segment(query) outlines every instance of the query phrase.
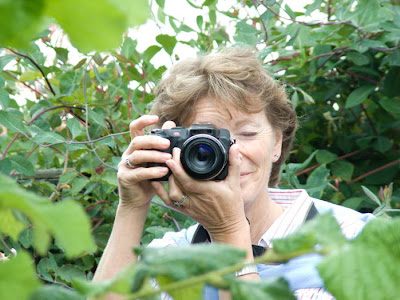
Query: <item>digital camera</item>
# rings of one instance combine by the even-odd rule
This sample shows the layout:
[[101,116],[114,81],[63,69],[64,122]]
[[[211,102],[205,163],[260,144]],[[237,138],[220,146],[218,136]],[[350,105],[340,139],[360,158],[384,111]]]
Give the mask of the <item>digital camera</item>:
[[[170,129],[153,129],[149,135],[156,135],[170,140],[170,147],[162,152],[172,153],[173,148],[177,147],[181,149],[181,153],[180,160],[186,172],[192,177],[199,180],[222,180],[226,178],[228,174],[229,156],[229,150],[234,141],[231,137],[228,129],[216,129],[213,125],[195,124],[187,128],[181,127],[177,127]],[[167,175],[152,181],[167,181],[171,174],[171,170]],[[166,164],[160,163],[148,163],[147,167],[162,166],[166,166]]]

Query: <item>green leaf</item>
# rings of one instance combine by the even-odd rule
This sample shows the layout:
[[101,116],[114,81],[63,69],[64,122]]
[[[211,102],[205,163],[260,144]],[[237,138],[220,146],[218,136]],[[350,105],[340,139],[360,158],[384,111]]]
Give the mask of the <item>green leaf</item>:
[[6,65],[17,57],[16,55],[8,54],[6,55],[4,55],[0,57],[0,71],[4,71],[3,70]]
[[361,65],[365,65],[369,63],[369,57],[363,54],[356,52],[350,52],[347,54],[347,58],[355,64],[361,66]]
[[64,281],[68,283],[72,283],[73,279],[86,279],[85,273],[84,272],[80,266],[69,264],[63,264],[59,269],[57,275]]
[[0,173],[1,173],[8,176],[10,173],[12,169],[12,163],[10,159],[8,158],[4,158],[0,160]]
[[316,153],[316,158],[319,164],[327,164],[332,162],[333,161],[337,160],[338,156],[336,154],[331,152],[327,150],[318,150],[317,155]]
[[35,176],[35,170],[33,165],[30,160],[21,155],[17,155],[11,157],[12,168],[23,174],[27,176]]
[[196,17],[196,22],[199,29],[200,30],[202,30],[204,21],[202,16],[200,15]]
[[72,138],[74,139],[77,137],[85,134],[85,131],[83,127],[80,123],[76,118],[69,118],[67,122],[67,126],[70,131],[71,135],[72,133]]
[[[128,24],[127,15],[121,12],[120,8],[116,7],[115,3],[121,1],[91,0],[82,1],[76,0],[68,0],[52,1],[46,0],[46,13],[55,18],[57,22],[66,32],[69,36],[72,44],[82,51],[86,53],[93,50],[103,51],[117,48],[121,41],[121,37],[123,33],[127,28]],[[90,22],[87,21],[90,15]],[[131,7],[133,2],[129,2]]]
[[363,230],[355,239],[351,240],[343,247],[338,251],[333,252],[319,264],[318,270],[325,283],[326,289],[338,299],[370,300],[377,299],[396,299],[400,293],[400,287],[398,283],[400,276],[400,219],[390,219],[378,218],[366,224]]
[[22,133],[26,135],[28,134],[28,132],[23,122],[13,114],[9,112],[2,110],[0,110],[0,123],[8,129],[16,133]]
[[[11,46],[19,48],[26,48],[33,37],[41,29],[43,18],[43,11],[45,4],[43,0],[32,1],[26,0],[22,0],[18,1],[0,1],[0,44],[3,46]],[[3,66],[0,69],[2,70]]]
[[386,96],[391,97],[395,97],[400,95],[399,83],[400,81],[400,67],[395,67],[390,69],[390,70],[385,77],[383,84],[384,84],[383,92]]
[[317,0],[308,5],[306,10],[305,12],[305,16],[309,16],[312,12],[320,8],[321,4],[322,4],[322,0]]
[[381,204],[381,202],[377,196],[371,191],[366,187],[365,186],[361,186],[361,187],[366,195],[367,195],[367,197],[377,204],[379,207]]
[[307,93],[302,89],[301,88],[297,88],[302,94],[304,98],[305,103],[310,104],[315,104],[315,102],[312,96]]
[[319,215],[306,223],[296,232],[285,237],[286,238],[272,240],[274,251],[279,254],[288,254],[296,252],[307,252],[311,253],[315,252],[317,244],[319,250],[328,249],[344,244],[346,240],[341,231],[341,229],[335,218],[329,213],[325,213]]
[[149,4],[147,0],[137,0],[133,1],[119,0],[109,0],[109,2],[113,4],[117,9],[127,17],[128,25],[130,27],[136,26],[146,22],[150,14]]
[[106,124],[105,124],[103,115],[93,110],[89,107],[88,108],[89,119],[93,122],[101,126],[102,128],[106,128]]
[[391,149],[393,145],[393,142],[388,138],[384,136],[381,136],[376,139],[375,143],[373,143],[373,149],[374,149],[382,153],[384,153]]
[[[223,244],[214,244],[210,245],[193,245],[189,247],[141,248],[135,248],[136,254],[141,255],[141,259],[137,265],[135,277],[132,287],[132,291],[137,291],[143,284],[145,279],[151,277],[167,277],[174,281],[178,281],[193,276],[198,275],[224,267],[231,265],[240,261],[245,258],[245,252],[234,247]],[[174,268],[170,267],[174,264]]]
[[347,181],[351,180],[352,175],[354,170],[354,165],[351,163],[347,161],[343,160],[340,160],[333,162],[330,167],[331,171],[334,176],[342,179]]
[[54,132],[44,131],[43,132],[36,134],[32,139],[32,141],[42,144],[62,143],[65,142],[65,138],[60,135]]
[[[204,299],[202,298],[202,294],[204,287],[204,283],[200,283],[200,284],[193,285],[189,287],[182,288],[175,290],[169,292],[168,294],[175,300],[193,300]],[[173,280],[167,277],[163,276],[159,276],[158,278],[157,276],[157,283],[159,284],[160,288],[164,288],[166,286],[171,283],[173,283]]]
[[53,203],[32,193],[22,189],[12,180],[0,174],[0,185],[3,189],[0,189],[0,207],[16,210],[24,214],[33,223],[34,233],[34,247],[42,256],[46,253],[49,240],[49,234],[51,234],[56,238],[58,246],[62,248],[68,258],[78,255],[85,251],[91,252],[95,250],[95,245],[91,236],[90,223],[83,209],[76,203],[72,200],[65,200],[57,203]]
[[144,52],[142,56],[144,61],[150,61],[154,56],[154,55],[158,53],[161,49],[159,46],[153,45],[149,47],[144,51]]
[[232,300],[261,300],[259,299],[268,300],[280,299],[291,300],[295,300],[296,298],[293,294],[286,280],[282,278],[275,278],[273,279],[269,279],[258,281],[237,280],[233,281],[230,285],[230,289],[232,296]]
[[295,173],[296,173],[306,168],[312,160],[318,151],[318,150],[310,154],[310,156],[302,163],[291,163],[287,165],[292,172]]
[[329,181],[327,178],[328,178],[330,172],[329,171],[325,166],[326,165],[322,165],[317,168],[313,170],[313,171],[307,179],[306,185],[304,187],[308,192],[311,197],[321,197],[323,192],[327,185]]
[[392,98],[386,97],[379,101],[379,103],[387,112],[392,113],[400,113],[400,99],[396,98]]
[[9,258],[11,260],[0,262],[0,299],[9,299],[28,300],[30,295],[40,286],[40,282],[36,275],[32,261],[29,255],[24,251],[19,251],[17,256]]
[[156,41],[161,44],[164,50],[170,55],[172,55],[174,49],[177,43],[176,37],[168,35],[161,34],[156,37]]
[[239,21],[236,25],[236,33],[233,37],[236,43],[241,43],[249,45],[255,45],[258,41],[258,32],[254,27],[254,26],[247,24],[246,20],[241,20],[243,21]]
[[18,236],[20,232],[24,229],[24,227],[21,222],[17,220],[12,210],[12,209],[0,207],[0,231],[2,234],[9,235],[16,241],[18,240]]
[[363,103],[376,87],[372,86],[366,85],[367,86],[362,86],[358,88],[351,92],[346,101],[345,109],[346,108],[350,108],[360,104]]
[[387,56],[386,60],[389,64],[391,66],[399,66],[400,68],[400,49],[395,50],[393,53],[388,56]]
[[0,87],[0,104],[3,110],[6,110],[8,108],[9,102],[10,101],[9,94],[4,88]]
[[59,286],[53,285],[45,285],[36,290],[34,294],[28,299],[31,300],[83,300],[87,299],[84,296],[80,295],[75,291]]
[[28,228],[24,230],[23,230],[20,235],[19,237],[19,241],[23,246],[23,247],[27,249],[28,248],[32,246],[33,240],[33,230],[32,228]]
[[70,191],[72,195],[75,195],[81,191],[89,182],[87,179],[83,178],[79,177],[81,178],[75,178],[71,183],[71,189]]

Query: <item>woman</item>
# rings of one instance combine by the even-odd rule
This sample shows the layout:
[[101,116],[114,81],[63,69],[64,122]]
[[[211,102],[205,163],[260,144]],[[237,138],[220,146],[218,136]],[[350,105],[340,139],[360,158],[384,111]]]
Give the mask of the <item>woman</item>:
[[[285,236],[302,225],[314,206],[321,211],[333,208],[347,236],[354,236],[364,224],[357,213],[313,199],[303,190],[281,191],[267,187],[277,185],[280,167],[287,157],[297,126],[296,114],[282,86],[273,80],[251,50],[239,48],[223,49],[217,53],[178,62],[159,83],[151,115],[142,116],[130,124],[131,142],[124,154],[119,165],[118,176],[120,200],[112,233],[95,276],[95,281],[111,277],[128,263],[136,259],[131,250],[133,246],[139,245],[146,216],[152,197],[157,194],[168,206],[173,206],[202,225],[207,231],[211,241],[229,244],[246,251],[248,262],[254,259],[252,244],[268,247],[272,238]],[[171,154],[159,151],[167,149],[170,145],[169,140],[156,135],[144,135],[145,129],[154,125],[167,129],[201,123],[227,129],[236,141],[229,149],[228,176],[222,181],[202,181],[194,179],[186,173],[180,160],[180,149],[175,148]],[[161,246],[190,244],[198,225],[178,233],[168,233],[161,239],[153,241],[149,246]],[[322,286],[321,282],[304,285],[302,279],[291,279],[289,274],[288,280],[298,296],[310,297],[317,295],[332,298],[328,293],[316,288]],[[241,278],[259,280],[260,276],[257,267],[249,267],[238,273]],[[160,181],[149,181],[167,175],[170,169],[172,173],[168,181],[168,191]],[[164,163],[168,166],[145,167],[146,163]],[[275,273],[267,271],[262,277],[268,277],[268,273]]]

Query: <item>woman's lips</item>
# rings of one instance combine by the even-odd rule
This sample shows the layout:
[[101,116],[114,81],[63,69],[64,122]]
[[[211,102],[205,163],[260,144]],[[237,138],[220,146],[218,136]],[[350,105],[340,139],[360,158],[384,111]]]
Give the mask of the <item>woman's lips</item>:
[[240,174],[240,178],[243,178],[252,173],[250,172],[243,172],[241,173]]

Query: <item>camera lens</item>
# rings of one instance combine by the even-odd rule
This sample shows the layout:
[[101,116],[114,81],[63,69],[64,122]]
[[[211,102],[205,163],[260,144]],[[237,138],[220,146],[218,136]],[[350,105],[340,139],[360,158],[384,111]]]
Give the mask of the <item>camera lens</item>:
[[220,174],[227,162],[227,154],[225,149],[219,140],[210,135],[204,134],[199,134],[193,136],[187,140],[182,147],[181,160],[183,166],[188,174],[197,179],[206,180],[211,180]]

